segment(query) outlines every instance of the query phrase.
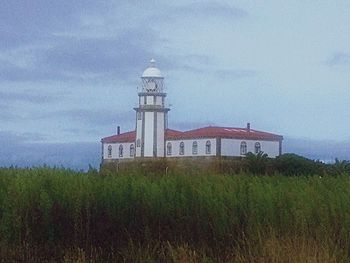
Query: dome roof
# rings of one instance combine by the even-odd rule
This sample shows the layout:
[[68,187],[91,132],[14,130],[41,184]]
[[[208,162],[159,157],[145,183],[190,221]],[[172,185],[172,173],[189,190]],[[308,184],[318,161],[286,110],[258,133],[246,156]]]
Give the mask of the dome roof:
[[156,78],[163,78],[163,77],[160,70],[159,69],[155,67],[155,62],[157,62],[153,59],[151,59],[150,64],[150,66],[143,72],[142,77],[143,78],[151,77]]

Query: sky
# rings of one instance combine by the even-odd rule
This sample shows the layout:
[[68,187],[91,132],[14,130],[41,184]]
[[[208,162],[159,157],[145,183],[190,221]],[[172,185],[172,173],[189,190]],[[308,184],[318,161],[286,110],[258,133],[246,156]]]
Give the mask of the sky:
[[[75,163],[90,162],[97,166],[100,156],[100,139],[115,133],[117,124],[124,131],[133,130],[135,125],[133,108],[138,103],[137,88],[141,84],[140,77],[152,57],[156,59],[158,67],[165,77],[168,104],[171,109],[169,116],[169,128],[184,130],[210,125],[244,127],[249,121],[253,129],[267,131],[283,135],[290,150],[297,150],[297,143],[310,146],[306,141],[325,145],[322,151],[327,151],[329,145],[344,147],[350,143],[350,25],[350,1],[124,1],[62,0],[58,1],[36,0],[0,0],[0,165],[40,164],[45,163],[81,167]],[[339,155],[350,158],[350,151],[344,154],[341,148]],[[339,154],[334,150],[333,157]]]

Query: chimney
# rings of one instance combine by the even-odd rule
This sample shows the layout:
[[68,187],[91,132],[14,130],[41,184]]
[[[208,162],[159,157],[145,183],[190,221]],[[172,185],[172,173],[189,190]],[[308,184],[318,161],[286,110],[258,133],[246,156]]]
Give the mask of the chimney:
[[117,135],[120,135],[120,126],[117,126]]
[[248,121],[247,126],[247,131],[250,132],[250,123]]

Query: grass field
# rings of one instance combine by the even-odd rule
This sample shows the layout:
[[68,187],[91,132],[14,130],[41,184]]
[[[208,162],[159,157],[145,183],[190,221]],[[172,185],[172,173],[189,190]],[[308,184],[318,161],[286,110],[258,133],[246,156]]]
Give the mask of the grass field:
[[170,173],[166,175],[141,175],[128,172],[124,174],[100,174],[93,170],[86,173],[45,167],[33,169],[0,169],[0,257],[3,262],[19,261],[78,262],[245,262],[350,262],[350,176],[285,176],[281,175],[265,176],[218,174],[184,174]]

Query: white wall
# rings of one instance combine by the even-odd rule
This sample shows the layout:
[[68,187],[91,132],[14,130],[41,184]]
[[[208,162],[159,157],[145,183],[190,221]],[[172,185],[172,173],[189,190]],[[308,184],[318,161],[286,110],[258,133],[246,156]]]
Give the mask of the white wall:
[[153,151],[154,131],[154,112],[145,112],[145,125],[144,144],[144,157],[153,157]]
[[[163,105],[162,100],[162,96],[157,96],[155,93],[154,95],[150,95],[146,96],[148,95],[142,96],[140,98],[140,104],[141,106],[146,105],[155,105],[161,106]],[[146,99],[146,104],[145,103],[145,97]]]
[[[208,138],[204,139],[200,139],[180,140],[170,140],[165,142],[165,153],[167,154],[167,148],[166,148],[169,141],[172,145],[172,153],[171,155],[166,155],[166,157],[176,157],[197,156],[215,156],[216,154],[216,139],[214,138]],[[192,145],[194,141],[196,141],[198,145],[198,151],[197,155],[193,155],[192,152]],[[209,140],[211,143],[211,152],[210,154],[206,154],[206,142]],[[184,155],[179,155],[180,144],[183,141],[185,146]]]
[[[143,121],[142,119],[143,115],[141,111],[140,115],[141,113],[141,120],[136,119],[136,137],[135,144],[139,138],[141,142],[142,136],[142,121]],[[136,156],[139,157],[141,156],[141,147],[136,147]],[[137,116],[136,117],[137,119]]]
[[[130,156],[130,145],[133,144],[135,148],[137,148],[136,147],[135,143],[103,143],[103,159],[127,159],[134,158],[134,156]],[[119,157],[119,146],[122,145],[123,145],[123,156],[121,157]],[[108,146],[111,145],[112,147],[112,155],[110,158],[108,155]]]
[[156,103],[154,104],[161,106],[162,106],[162,96],[156,96]]
[[277,141],[269,141],[257,140],[225,139],[221,139],[221,155],[224,156],[244,156],[240,154],[240,146],[242,141],[245,141],[247,144],[247,152],[250,152],[255,153],[255,142],[259,142],[261,146],[261,151],[262,151],[267,154],[268,154],[269,157],[274,158],[279,155],[279,142]]
[[[136,143],[139,138],[141,141],[141,146],[143,143],[143,149],[144,157],[154,157],[154,120],[154,114],[157,114],[157,150],[156,148],[157,153],[157,157],[164,157],[164,130],[165,126],[164,119],[164,112],[159,112],[152,111],[148,112],[144,112],[144,119],[136,121]],[[144,106],[146,98],[146,104],[152,106],[150,105],[157,106],[162,106],[162,96],[152,95],[146,95],[140,97],[140,106]],[[136,156],[141,158],[141,147],[136,147]],[[142,125],[144,125],[144,134],[142,134]],[[141,139],[144,135],[143,140]]]
[[139,96],[139,104],[140,106],[145,104],[145,96]]
[[157,114],[157,157],[164,157],[164,132],[165,134],[164,127],[164,112],[159,112],[155,113]]
[[153,105],[154,103],[154,96],[147,96],[147,105]]
[[[177,157],[200,156],[216,156],[216,138],[206,138],[208,139],[186,140],[170,140],[165,142],[165,146],[162,146],[164,148],[161,149],[161,143],[158,144],[157,151],[159,157],[162,157],[161,153],[165,154],[166,154],[166,157]],[[240,145],[243,140],[247,143],[247,152],[255,152],[255,143],[259,142],[261,146],[261,151],[268,154],[269,157],[274,158],[279,155],[279,141],[247,140],[229,139],[221,139],[221,156],[240,156]],[[139,148],[136,147],[136,141],[131,143],[103,143],[103,159],[129,159],[135,157],[130,157],[130,145],[134,143],[135,151]],[[198,154],[193,156],[192,151],[192,145],[194,141],[197,141],[198,147]],[[180,143],[184,141],[185,148],[184,155],[179,155]],[[206,142],[209,140],[211,143],[211,153],[206,155]],[[171,141],[172,147],[172,154],[167,156],[167,143]],[[119,146],[123,144],[123,157],[119,157]],[[110,144],[112,147],[112,155],[110,158],[108,155],[108,147]],[[149,155],[144,156],[153,156],[153,144],[149,149],[152,149],[152,153],[148,152]],[[158,134],[160,142],[162,141],[161,135]],[[153,136],[152,138],[152,144],[153,142]],[[163,152],[165,147],[165,153]],[[145,147],[145,152],[147,150]],[[164,117],[162,120],[164,121]]]

